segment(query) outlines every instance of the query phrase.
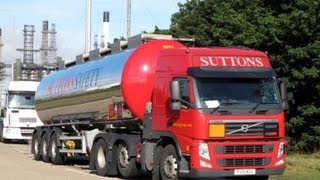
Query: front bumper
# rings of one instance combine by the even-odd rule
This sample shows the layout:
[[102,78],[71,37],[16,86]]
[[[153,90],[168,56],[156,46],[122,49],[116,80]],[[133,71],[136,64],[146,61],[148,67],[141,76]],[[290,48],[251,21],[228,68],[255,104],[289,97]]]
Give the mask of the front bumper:
[[[186,177],[198,179],[201,178],[223,177],[235,177],[234,172],[234,170],[193,170],[195,169],[191,170],[187,173],[180,173],[180,177]],[[280,175],[284,173],[285,168],[283,167],[279,168],[265,169],[256,169],[256,174],[254,175],[244,175],[247,176],[255,176],[274,175]],[[242,177],[238,175],[237,177]]]
[[[17,140],[31,140],[32,136],[32,133],[33,129],[29,129],[27,130],[16,127],[4,127],[3,130],[3,137],[4,139]],[[28,131],[29,132],[24,132],[24,131]]]

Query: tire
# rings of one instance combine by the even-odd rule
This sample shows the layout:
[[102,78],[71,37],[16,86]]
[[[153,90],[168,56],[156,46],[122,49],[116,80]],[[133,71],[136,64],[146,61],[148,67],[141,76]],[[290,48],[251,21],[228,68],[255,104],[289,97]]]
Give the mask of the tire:
[[1,122],[0,127],[0,141],[4,143],[10,143],[11,141],[12,140],[3,138],[3,125]]
[[173,145],[169,144],[171,145],[167,145],[164,149],[160,160],[160,176],[162,180],[178,180],[179,178],[179,171],[177,154],[175,149]]
[[139,172],[139,169],[136,161],[134,157],[130,157],[129,155],[128,148],[127,146],[123,144],[119,144],[116,155],[117,161],[116,159],[117,165],[117,167],[119,172],[122,177],[127,178],[137,176]]
[[35,132],[32,138],[32,146],[34,157],[34,159],[38,161],[41,160],[40,145],[41,144],[39,132],[37,130],[36,134]]
[[9,139],[2,138],[2,142],[5,143],[10,143],[12,141]]
[[238,178],[236,179],[238,179],[241,180],[239,179],[244,180],[268,180],[269,178],[269,176],[267,175],[265,176],[246,176]]
[[107,146],[104,140],[103,139],[99,139],[95,145],[93,154],[94,158],[95,167],[97,171],[97,174],[101,176],[105,176],[108,175],[109,169],[109,164],[108,159],[110,158],[109,155],[107,148]]
[[57,165],[61,165],[64,164],[64,155],[60,153],[59,154],[59,150],[57,146],[59,139],[60,138],[58,138],[56,133],[52,133],[54,134],[50,137],[49,146],[49,150],[48,148],[50,158],[52,163],[53,164]]
[[3,125],[1,121],[0,126],[0,142],[3,142]]
[[159,180],[161,179],[160,174],[160,164],[161,156],[163,153],[163,146],[160,145],[156,147],[156,155],[152,158],[154,158],[155,165],[152,171],[152,180]]
[[48,149],[48,142],[47,133],[45,132],[42,136],[41,140],[40,149],[42,157],[43,162],[48,162],[50,161]]

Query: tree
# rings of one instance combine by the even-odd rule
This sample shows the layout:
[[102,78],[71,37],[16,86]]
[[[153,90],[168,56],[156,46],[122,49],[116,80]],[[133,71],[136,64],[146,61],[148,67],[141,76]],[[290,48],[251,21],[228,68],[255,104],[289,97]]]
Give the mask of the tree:
[[320,0],[228,0],[224,1],[216,0],[190,0],[183,4],[179,3],[179,12],[173,14],[171,20],[170,33],[175,37],[190,37],[195,38],[197,44],[203,46],[245,46],[267,52],[276,71],[279,77],[287,77],[288,83],[288,92],[290,107],[290,112],[287,118],[287,133],[290,145],[289,148],[294,151],[314,151],[320,149],[320,57]]

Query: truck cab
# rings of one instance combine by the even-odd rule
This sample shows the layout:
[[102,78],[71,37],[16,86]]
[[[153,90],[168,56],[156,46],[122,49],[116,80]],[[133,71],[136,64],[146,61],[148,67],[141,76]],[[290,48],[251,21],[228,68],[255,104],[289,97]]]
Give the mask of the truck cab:
[[[152,127],[154,131],[172,134],[178,154],[178,159],[170,161],[178,163],[180,177],[194,177],[201,178],[237,176],[257,176],[267,178],[270,174],[283,174],[286,158],[285,151],[287,142],[285,136],[284,110],[287,109],[285,94],[280,93],[277,76],[271,66],[268,58],[263,52],[246,49],[232,48],[210,48],[194,49],[190,48],[186,50],[173,49],[172,51],[166,51],[161,54],[157,67],[156,79],[157,83],[153,92]],[[285,92],[284,85],[281,92]],[[168,171],[167,176],[173,173]]]
[[6,142],[10,140],[30,140],[32,136],[32,133],[35,127],[43,124],[40,120],[35,110],[34,99],[35,92],[38,86],[39,82],[29,81],[14,81],[9,83],[9,85],[5,92],[1,96],[1,114],[0,133],[0,137],[1,141]]

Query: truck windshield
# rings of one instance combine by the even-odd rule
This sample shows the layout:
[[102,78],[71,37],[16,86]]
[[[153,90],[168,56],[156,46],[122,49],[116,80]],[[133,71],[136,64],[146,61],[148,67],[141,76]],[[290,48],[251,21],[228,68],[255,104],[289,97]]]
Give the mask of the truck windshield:
[[34,101],[34,94],[9,94],[8,102],[9,108],[16,108],[29,109],[33,109],[35,108]]
[[195,93],[196,101],[196,107],[204,109],[212,109],[217,110],[221,108],[227,111],[231,111],[234,109],[240,109],[248,111],[257,111],[263,109],[268,112],[268,108],[280,108],[280,100],[279,91],[276,82],[274,78],[268,78],[264,79],[258,78],[199,78],[195,79],[196,89]]

